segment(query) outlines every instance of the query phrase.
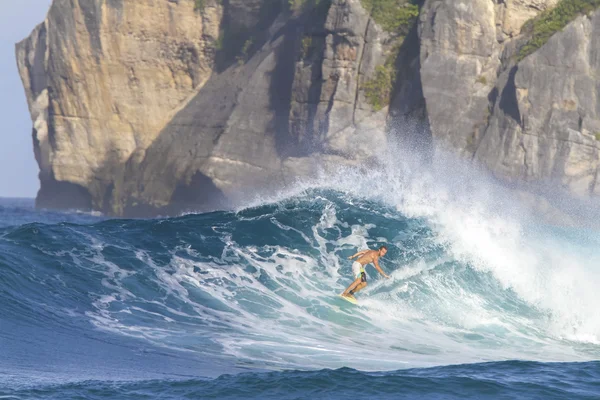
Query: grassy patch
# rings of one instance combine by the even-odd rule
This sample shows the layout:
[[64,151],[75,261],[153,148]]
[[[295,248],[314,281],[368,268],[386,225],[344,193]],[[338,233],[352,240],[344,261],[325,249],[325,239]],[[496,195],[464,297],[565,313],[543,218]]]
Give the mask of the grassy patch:
[[326,44],[325,41],[325,37],[321,36],[304,35],[301,41],[299,60],[303,60],[305,64],[314,62],[321,59]]
[[391,48],[388,56],[384,64],[376,67],[373,77],[362,85],[367,102],[373,107],[374,111],[379,111],[390,103],[391,94],[396,81],[397,73],[395,63],[406,36],[410,31],[416,22],[419,14],[419,7],[414,0],[361,0],[363,7],[370,12],[371,16],[384,30],[397,35],[397,39]]
[[409,0],[361,0],[363,7],[370,12],[373,19],[386,31],[406,35],[412,27],[416,20],[419,14],[419,9],[418,5]]
[[362,87],[364,89],[367,102],[373,107],[374,111],[378,111],[389,104],[393,88],[396,81],[397,72],[395,64],[398,57],[404,41],[404,37],[400,36],[396,41],[391,48],[384,64],[380,66],[376,67],[374,77],[363,84]]
[[476,82],[484,85],[487,85],[487,80],[485,76],[481,75],[477,78]]
[[594,136],[597,141],[600,141],[600,132],[596,132]]
[[241,53],[236,59],[238,65],[243,65],[248,59],[250,54],[250,50],[251,50],[254,43],[254,38],[250,38],[245,41],[241,51]]
[[369,104],[373,107],[374,111],[379,111],[389,104],[391,92],[395,78],[395,70],[386,65],[381,65],[376,67],[374,77],[370,80],[364,83],[363,88],[365,92],[365,96]]
[[311,52],[312,46],[312,36],[304,36],[301,43],[301,58],[303,59],[307,59]]
[[600,0],[561,0],[554,8],[544,11],[541,14],[525,23],[521,29],[521,33],[527,34],[531,37],[524,46],[520,49],[517,60],[520,61],[544,45],[554,33],[561,30],[578,16],[589,13],[600,6]]

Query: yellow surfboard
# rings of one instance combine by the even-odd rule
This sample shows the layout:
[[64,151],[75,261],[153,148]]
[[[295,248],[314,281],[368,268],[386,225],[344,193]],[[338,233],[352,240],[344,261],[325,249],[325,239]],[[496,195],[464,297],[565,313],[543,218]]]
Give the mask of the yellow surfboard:
[[338,295],[343,299],[353,304],[357,305],[358,303],[356,299],[354,298],[347,297],[342,295],[343,294]]

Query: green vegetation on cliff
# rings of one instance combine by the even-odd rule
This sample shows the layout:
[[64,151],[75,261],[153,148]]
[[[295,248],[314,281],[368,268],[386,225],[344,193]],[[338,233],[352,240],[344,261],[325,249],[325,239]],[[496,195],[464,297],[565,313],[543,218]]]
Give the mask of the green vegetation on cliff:
[[365,82],[362,86],[364,90],[367,102],[373,107],[374,111],[378,111],[388,105],[389,105],[392,92],[396,79],[397,73],[395,65],[396,60],[400,52],[404,38],[401,38],[392,48],[384,64],[376,67],[373,78]]
[[240,66],[247,62],[253,45],[254,45],[254,38],[251,37],[245,41],[241,51],[241,54],[236,57],[237,62]]
[[406,35],[412,27],[419,14],[419,7],[414,1],[406,0],[361,0],[361,3],[365,9],[369,11],[372,17],[384,30],[402,35]]
[[312,36],[304,36],[301,43],[301,58],[304,59],[308,58],[312,45],[313,39],[312,41]]
[[376,67],[373,77],[362,84],[367,102],[372,106],[375,111],[378,111],[389,104],[397,74],[395,64],[403,44],[405,38],[414,26],[417,21],[419,14],[419,0],[361,0],[361,4],[370,14],[374,21],[386,31],[391,33],[392,37],[396,37],[395,41],[384,64]]
[[374,111],[379,111],[389,104],[389,100],[391,95],[391,91],[395,80],[395,70],[391,67],[387,65],[381,65],[376,67],[374,77],[370,80],[364,83],[363,87],[365,92],[365,96],[368,102],[373,108]]
[[544,11],[536,17],[530,20],[522,27],[521,32],[530,36],[530,38],[520,51],[517,58],[520,61],[537,50],[545,44],[553,34],[562,29],[577,17],[581,15],[590,13],[600,6],[600,0],[561,0],[554,8]]

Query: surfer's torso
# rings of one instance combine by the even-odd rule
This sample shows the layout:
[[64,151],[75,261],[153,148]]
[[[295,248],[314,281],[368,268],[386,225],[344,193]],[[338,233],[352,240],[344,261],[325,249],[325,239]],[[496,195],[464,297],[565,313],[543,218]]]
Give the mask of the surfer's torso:
[[376,250],[372,250],[368,252],[367,252],[357,259],[356,263],[357,262],[364,266],[370,263],[374,263],[379,257],[379,252]]

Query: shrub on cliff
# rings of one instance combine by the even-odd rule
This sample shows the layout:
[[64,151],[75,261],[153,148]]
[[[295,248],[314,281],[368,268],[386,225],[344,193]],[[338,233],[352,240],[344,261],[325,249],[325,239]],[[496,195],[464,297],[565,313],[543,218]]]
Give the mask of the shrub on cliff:
[[395,63],[401,49],[403,42],[403,38],[400,38],[390,51],[388,56],[384,64],[376,67],[373,77],[362,85],[367,102],[372,106],[374,111],[378,111],[389,104],[393,88],[396,80],[397,74]]
[[370,12],[372,17],[384,30],[402,35],[406,35],[416,20],[419,14],[419,8],[413,1],[407,0],[361,0],[363,7]]
[[545,44],[553,34],[562,29],[577,17],[584,14],[590,13],[600,6],[600,0],[562,0],[553,8],[543,12],[523,25],[521,33],[529,35],[530,39],[526,43],[521,49],[518,55],[518,61],[520,61],[537,50]]
[[395,38],[384,65],[376,67],[373,76],[362,85],[367,102],[372,106],[374,111],[378,111],[389,104],[397,76],[395,63],[400,51],[406,37],[417,21],[419,14],[418,0],[361,0],[363,7],[369,11],[373,20],[385,30],[391,33]]
[[378,111],[389,104],[389,100],[395,77],[395,71],[387,65],[381,65],[376,67],[374,77],[370,80],[364,83],[363,87],[365,92],[365,96],[368,102],[373,108],[374,111]]

